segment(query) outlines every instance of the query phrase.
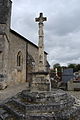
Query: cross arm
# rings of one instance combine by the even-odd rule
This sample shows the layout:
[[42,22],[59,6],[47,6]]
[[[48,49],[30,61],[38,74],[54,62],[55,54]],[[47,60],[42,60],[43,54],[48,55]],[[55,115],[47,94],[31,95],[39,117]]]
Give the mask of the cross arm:
[[[47,19],[48,18],[44,17],[42,18],[42,22],[47,21]],[[37,22],[40,22],[41,19],[39,18],[35,18],[36,23]]]
[[47,21],[47,17],[45,17],[44,16],[43,21]]
[[39,18],[35,18],[35,21],[38,22],[39,22],[40,19]]

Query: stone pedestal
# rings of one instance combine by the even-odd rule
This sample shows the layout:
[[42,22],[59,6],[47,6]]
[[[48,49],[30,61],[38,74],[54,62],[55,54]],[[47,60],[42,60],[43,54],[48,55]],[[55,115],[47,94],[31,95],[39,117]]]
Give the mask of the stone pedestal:
[[36,73],[32,73],[33,79],[31,85],[31,91],[50,91],[51,89],[51,85],[49,76],[48,72],[34,72]]

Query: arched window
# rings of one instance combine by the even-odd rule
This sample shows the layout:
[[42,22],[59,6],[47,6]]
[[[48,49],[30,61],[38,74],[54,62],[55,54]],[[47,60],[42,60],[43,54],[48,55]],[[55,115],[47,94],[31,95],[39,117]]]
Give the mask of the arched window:
[[22,66],[23,61],[22,52],[20,50],[17,55],[17,66]]

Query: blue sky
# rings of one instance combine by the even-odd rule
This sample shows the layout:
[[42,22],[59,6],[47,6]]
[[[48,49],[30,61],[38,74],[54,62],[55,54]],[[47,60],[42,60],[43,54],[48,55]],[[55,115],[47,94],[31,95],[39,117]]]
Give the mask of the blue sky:
[[43,12],[44,14],[48,19],[48,21],[44,23],[45,37],[45,49],[48,53],[48,59],[50,64],[52,65],[56,63],[61,63],[59,64],[65,65],[71,63],[80,63],[80,0],[38,0],[11,0],[13,1],[12,10],[12,19],[11,28],[13,29],[31,41],[36,44],[38,43],[38,26],[36,22],[35,24],[35,17],[38,17],[40,12]]

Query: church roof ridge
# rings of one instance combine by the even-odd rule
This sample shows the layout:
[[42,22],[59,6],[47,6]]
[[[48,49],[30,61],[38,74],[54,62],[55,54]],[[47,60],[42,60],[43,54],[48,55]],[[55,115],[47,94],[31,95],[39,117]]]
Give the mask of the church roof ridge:
[[12,4],[12,0],[8,0],[11,2]]
[[[27,42],[28,42],[37,48],[38,48],[38,46],[32,42],[30,41],[26,38],[17,32],[11,29],[10,28],[10,32],[18,36],[23,39]],[[47,53],[48,55],[48,53],[44,51],[46,55]]]

